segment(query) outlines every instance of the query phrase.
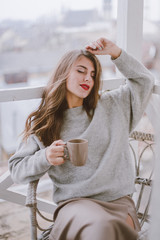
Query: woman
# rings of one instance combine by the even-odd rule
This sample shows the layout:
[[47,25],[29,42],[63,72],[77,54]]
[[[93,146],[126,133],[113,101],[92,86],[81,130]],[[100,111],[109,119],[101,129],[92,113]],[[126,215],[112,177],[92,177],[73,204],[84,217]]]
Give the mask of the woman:
[[[128,140],[130,132],[135,128],[143,113],[152,91],[153,83],[153,78],[149,71],[142,65],[112,42],[105,38],[101,38],[86,46],[86,50],[74,50],[65,55],[61,60],[57,68],[53,77],[47,86],[43,94],[41,103],[39,107],[35,112],[31,113],[26,122],[24,134],[24,138],[16,152],[10,159],[9,164],[10,169],[13,180],[18,183],[26,183],[38,179],[47,172],[53,182],[54,188],[54,194],[53,199],[58,205],[54,215],[55,224],[50,235],[50,239],[59,240],[72,240],[77,239],[88,240],[92,239],[99,240],[133,240],[137,238],[137,233],[140,229],[135,210],[134,204],[130,196],[135,191],[134,184],[135,175],[133,165],[130,158]],[[100,85],[101,69],[100,63],[95,55],[110,55],[113,62],[126,78],[127,83],[114,91],[106,92],[100,96],[98,94]],[[84,166],[78,167],[72,165],[70,161],[65,161],[64,156],[64,142],[74,138],[84,138],[88,140],[88,160]]]

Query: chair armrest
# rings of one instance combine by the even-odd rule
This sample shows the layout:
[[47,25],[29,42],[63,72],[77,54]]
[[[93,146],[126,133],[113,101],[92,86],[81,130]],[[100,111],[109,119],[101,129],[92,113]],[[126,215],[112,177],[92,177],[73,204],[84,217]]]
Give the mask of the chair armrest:
[[27,207],[31,207],[37,205],[37,197],[36,199],[37,192],[37,188],[39,181],[40,180],[36,180],[31,182],[28,184],[28,187],[26,201],[26,205]]
[[49,213],[50,213],[55,210],[56,206],[57,205],[52,202],[37,198],[37,189],[39,181],[40,180],[36,180],[29,183],[28,186],[26,201],[26,207],[29,207],[30,211],[30,215],[31,231],[31,239],[33,240],[37,240],[37,230],[44,231],[43,234],[49,234],[52,228],[51,226],[48,228],[44,228],[39,225],[39,222],[37,218],[37,215],[39,215],[41,219],[45,219],[47,221],[52,223],[53,226],[53,218],[51,219],[48,218],[43,215],[40,211],[40,209],[43,211],[48,212],[48,210],[50,210]]

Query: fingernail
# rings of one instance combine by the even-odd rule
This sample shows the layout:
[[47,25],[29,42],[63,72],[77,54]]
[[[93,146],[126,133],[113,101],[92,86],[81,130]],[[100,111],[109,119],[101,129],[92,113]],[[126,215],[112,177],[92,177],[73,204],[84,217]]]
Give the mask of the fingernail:
[[99,50],[102,50],[102,47],[99,47]]

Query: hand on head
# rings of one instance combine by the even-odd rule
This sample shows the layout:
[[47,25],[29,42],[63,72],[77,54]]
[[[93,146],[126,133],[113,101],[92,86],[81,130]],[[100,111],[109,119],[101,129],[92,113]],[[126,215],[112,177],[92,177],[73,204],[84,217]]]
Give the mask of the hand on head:
[[102,38],[97,39],[97,40],[92,42],[85,47],[85,49],[93,54],[98,55],[109,55],[113,58],[115,59],[115,58],[119,57],[121,53],[121,49],[114,43],[111,41],[107,39],[102,37]]

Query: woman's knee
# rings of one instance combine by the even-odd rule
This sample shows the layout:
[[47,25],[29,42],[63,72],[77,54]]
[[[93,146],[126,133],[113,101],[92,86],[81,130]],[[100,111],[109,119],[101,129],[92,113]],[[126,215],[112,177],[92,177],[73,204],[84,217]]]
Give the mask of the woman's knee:
[[68,218],[69,221],[71,219],[77,222],[81,223],[81,225],[89,225],[93,224],[97,222],[97,224],[101,224],[102,222],[106,222],[107,213],[98,205],[92,201],[83,199],[79,199],[81,200],[76,200],[71,202],[66,205],[61,209],[59,214],[64,218]]

